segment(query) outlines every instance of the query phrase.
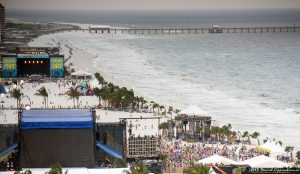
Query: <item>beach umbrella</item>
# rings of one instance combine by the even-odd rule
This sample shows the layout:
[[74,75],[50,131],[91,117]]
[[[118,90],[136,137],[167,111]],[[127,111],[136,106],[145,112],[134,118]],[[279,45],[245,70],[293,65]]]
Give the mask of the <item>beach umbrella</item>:
[[197,105],[192,105],[188,106],[185,110],[184,108],[180,113],[179,111],[179,114],[192,115],[200,115],[204,116],[202,115],[207,115],[207,112],[206,112],[198,107]]

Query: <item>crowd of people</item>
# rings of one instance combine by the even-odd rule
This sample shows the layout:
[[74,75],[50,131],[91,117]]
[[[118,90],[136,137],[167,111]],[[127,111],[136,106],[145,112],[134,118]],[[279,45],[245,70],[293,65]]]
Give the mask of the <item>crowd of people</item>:
[[161,140],[158,144],[158,148],[160,149],[160,153],[166,155],[166,167],[186,167],[195,162],[196,161],[209,157],[216,154],[236,161],[242,161],[263,154],[253,146],[244,145],[240,144],[229,145],[221,144],[208,144],[201,142],[193,143],[189,143],[179,140],[170,140],[172,141],[165,140]]
[[[45,87],[47,92],[49,96],[49,100],[47,104],[47,108],[68,108],[73,107],[73,103],[68,101],[69,98],[66,93],[71,87],[75,89],[77,85],[81,83],[81,79],[64,79],[46,78],[36,80],[30,79],[26,79],[10,84],[8,84],[4,87],[11,91],[15,89],[19,89],[22,94],[21,99],[20,108],[24,108],[28,105],[34,108],[45,108],[45,101],[40,99],[40,98],[35,95],[40,88]],[[78,105],[83,108],[94,107],[98,103],[96,98],[90,103],[91,98],[84,99],[80,98]],[[17,108],[15,101],[10,102],[6,100],[2,102],[1,108]],[[67,102],[60,102],[59,97],[67,99]],[[6,98],[12,98],[10,94],[6,94]],[[85,96],[84,94],[80,96]],[[38,100],[35,99],[39,98]]]

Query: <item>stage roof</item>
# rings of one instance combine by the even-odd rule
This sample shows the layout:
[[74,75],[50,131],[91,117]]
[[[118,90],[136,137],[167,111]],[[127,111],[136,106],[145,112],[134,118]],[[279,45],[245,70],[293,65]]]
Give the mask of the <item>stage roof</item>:
[[26,110],[22,111],[21,116],[20,125],[20,129],[30,129],[51,128],[92,128],[93,126],[93,116],[92,112],[88,109],[60,109],[52,110],[48,109],[50,110]]

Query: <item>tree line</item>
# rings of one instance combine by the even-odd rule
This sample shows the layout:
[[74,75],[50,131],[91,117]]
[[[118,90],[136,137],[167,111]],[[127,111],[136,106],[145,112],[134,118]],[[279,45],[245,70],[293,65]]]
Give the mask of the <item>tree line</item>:
[[[148,104],[146,108],[145,105],[150,103],[143,97],[135,95],[134,91],[125,87],[121,87],[110,82],[105,81],[105,80],[99,73],[95,73],[94,75],[98,82],[98,84],[102,86],[99,88],[97,87],[93,88],[93,95],[97,97],[99,101],[98,107],[109,108],[113,110],[139,110],[148,109]],[[69,99],[73,100],[73,107],[75,108],[79,106],[79,99],[81,95],[78,91],[71,87],[66,94]],[[36,91],[35,95],[43,97],[44,108],[48,108],[48,98],[49,94],[44,86]],[[152,112],[156,111],[159,115],[161,110],[163,114],[166,114],[165,106],[159,104],[151,100],[150,104],[152,107]],[[25,96],[19,89],[14,89],[11,96],[17,100],[17,108],[19,108],[21,103],[21,99]]]
[[[102,106],[100,101],[103,101],[103,107],[109,107],[113,110],[117,109],[120,110],[129,110],[136,109],[141,110],[145,108],[145,104],[149,102],[143,97],[137,96],[135,95],[133,90],[132,89],[128,89],[125,87],[121,87],[110,82],[106,82],[104,78],[99,74],[101,73],[95,73],[94,75],[98,82],[101,87],[101,88],[96,87],[93,90],[94,95],[99,98],[99,106]],[[154,109],[157,108],[157,112],[159,113],[160,111],[166,107],[159,105],[159,104],[152,101],[151,102],[152,108],[154,113]]]

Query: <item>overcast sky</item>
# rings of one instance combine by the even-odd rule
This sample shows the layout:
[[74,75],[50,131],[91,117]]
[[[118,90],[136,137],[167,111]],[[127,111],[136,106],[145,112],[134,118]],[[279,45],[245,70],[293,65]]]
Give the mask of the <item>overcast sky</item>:
[[259,8],[300,8],[300,0],[5,0],[4,5],[9,9],[230,9]]

